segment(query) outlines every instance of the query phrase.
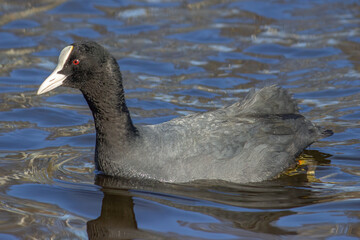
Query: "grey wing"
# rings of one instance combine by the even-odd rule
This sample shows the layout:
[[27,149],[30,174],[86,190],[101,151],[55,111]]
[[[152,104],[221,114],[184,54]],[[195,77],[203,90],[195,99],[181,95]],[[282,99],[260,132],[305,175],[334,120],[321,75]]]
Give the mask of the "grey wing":
[[145,149],[154,149],[147,155],[151,161],[149,165],[157,176],[161,175],[164,181],[170,181],[185,182],[197,179],[221,179],[236,182],[251,182],[264,180],[274,177],[294,163],[295,157],[305,148],[313,142],[324,136],[320,130],[298,113],[297,104],[285,90],[274,85],[249,94],[243,101],[218,110],[199,114],[195,114],[179,118],[157,125],[143,127],[145,139],[142,143]]
[[[176,126],[174,122],[170,126],[164,125],[156,131],[162,135],[161,150],[163,154],[159,154],[159,167],[162,172],[166,172],[168,180],[187,181],[198,179],[221,179],[236,182],[252,182],[266,180],[274,177],[295,163],[295,158],[305,148],[313,142],[312,129],[317,130],[312,124],[299,115],[294,115],[285,119],[281,116],[255,117],[248,116],[231,120],[218,118],[210,122],[205,121],[189,121],[193,123],[197,122],[196,126],[192,125],[185,128],[181,124]],[[163,160],[160,156],[166,156]]]

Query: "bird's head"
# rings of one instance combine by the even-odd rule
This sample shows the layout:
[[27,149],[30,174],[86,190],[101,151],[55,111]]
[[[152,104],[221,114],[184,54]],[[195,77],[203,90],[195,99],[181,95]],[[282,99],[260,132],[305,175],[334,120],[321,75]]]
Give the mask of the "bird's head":
[[[42,94],[50,91],[60,86],[66,86],[83,90],[94,87],[91,79],[102,79],[104,74],[109,66],[114,65],[118,68],[116,62],[107,50],[95,42],[85,41],[87,42],[82,42],[74,43],[66,47],[61,51],[56,68],[54,70],[39,87],[37,94]],[[97,85],[102,83],[96,82]]]

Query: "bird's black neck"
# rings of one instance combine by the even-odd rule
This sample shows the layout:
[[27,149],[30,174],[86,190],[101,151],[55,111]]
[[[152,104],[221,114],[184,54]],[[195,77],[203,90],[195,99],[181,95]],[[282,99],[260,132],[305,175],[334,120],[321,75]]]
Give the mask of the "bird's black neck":
[[[108,159],[111,156],[115,155],[114,152],[122,152],[122,150],[129,149],[128,145],[137,137],[137,130],[132,122],[129,111],[126,105],[121,74],[118,65],[115,63],[105,65],[106,71],[102,71],[99,75],[93,74],[88,80],[89,85],[81,88],[81,90],[92,112],[94,118],[96,130],[96,152],[101,152],[106,155],[100,156],[96,156],[96,160],[100,162],[104,159]],[[101,150],[103,147],[104,151]]]
[[129,111],[126,105],[124,95],[123,89],[116,90],[114,88],[101,94],[102,89],[96,93],[83,93],[84,96],[92,112],[95,123],[97,133],[105,134],[109,134],[115,132],[120,136],[126,137],[130,137],[136,134],[136,129],[132,122]]

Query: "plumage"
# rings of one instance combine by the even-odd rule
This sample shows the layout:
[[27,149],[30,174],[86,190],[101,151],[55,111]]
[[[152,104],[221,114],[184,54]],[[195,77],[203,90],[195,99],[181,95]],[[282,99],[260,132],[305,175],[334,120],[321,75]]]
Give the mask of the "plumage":
[[[59,58],[59,65],[40,87],[38,94],[49,91],[58,86],[60,81],[61,85],[80,89],[83,94],[93,114],[96,131],[95,165],[97,169],[108,175],[130,178],[134,177],[169,182],[187,182],[197,180],[222,180],[241,183],[256,182],[270,179],[275,177],[295,163],[295,158],[308,146],[315,141],[332,134],[330,130],[324,131],[299,114],[297,104],[285,90],[277,86],[269,86],[257,91],[252,90],[244,100],[237,102],[230,106],[203,113],[198,113],[178,118],[156,125],[141,125],[135,126],[132,122],[126,103],[120,70],[116,61],[106,49],[94,42],[77,42],[64,49]],[[74,65],[74,60],[78,60],[79,64]]]

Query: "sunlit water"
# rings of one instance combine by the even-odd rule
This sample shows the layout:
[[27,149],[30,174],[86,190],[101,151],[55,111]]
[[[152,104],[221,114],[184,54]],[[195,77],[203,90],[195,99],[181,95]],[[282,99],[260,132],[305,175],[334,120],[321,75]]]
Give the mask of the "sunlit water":
[[[360,239],[360,131],[359,127],[360,111],[360,5],[359,1],[344,0],[252,1],[163,1],[159,0],[119,1],[67,1],[63,0],[23,1],[0,1],[0,239],[245,239]],[[139,182],[100,176],[95,178],[93,156],[95,135],[91,114],[81,94],[76,89],[60,88],[42,96],[35,96],[38,86],[55,66],[60,49],[79,39],[91,39],[100,42],[114,54],[122,69],[128,104],[135,122],[139,124],[157,123],[194,112],[206,111],[230,104],[243,97],[250,88],[278,84],[289,90],[300,103],[303,114],[318,124],[334,130],[335,134],[311,146],[301,158],[299,167],[272,181],[245,185],[210,182],[180,185]]]

